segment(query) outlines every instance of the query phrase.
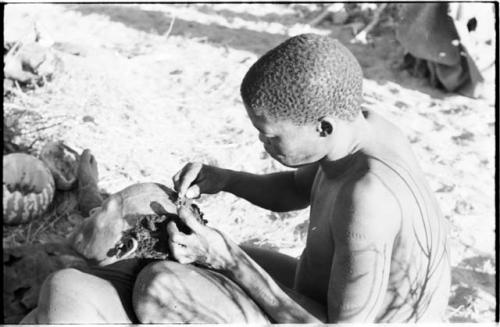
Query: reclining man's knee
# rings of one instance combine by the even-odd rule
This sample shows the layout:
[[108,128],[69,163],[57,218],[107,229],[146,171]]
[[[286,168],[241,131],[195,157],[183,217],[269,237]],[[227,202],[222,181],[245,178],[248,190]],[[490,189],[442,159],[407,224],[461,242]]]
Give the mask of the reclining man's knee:
[[122,305],[122,303],[116,290],[109,281],[105,280],[93,275],[85,273],[75,269],[70,268],[58,271],[50,275],[43,284],[39,298],[37,317],[40,323],[129,323],[130,320]]
[[136,315],[141,323],[221,323],[268,322],[267,318],[258,307],[239,286],[222,275],[212,271],[189,265],[183,265],[170,261],[161,261],[150,265],[143,269],[138,276],[134,287],[133,298],[133,304]]
[[167,318],[166,315],[170,316],[170,319],[178,319],[175,317],[171,317],[175,310],[167,310],[178,306],[173,302],[181,301],[185,296],[182,292],[182,283],[181,271],[187,271],[182,265],[171,261],[163,261],[154,263],[144,268],[137,277],[134,288],[133,297],[133,304],[136,315],[141,323],[151,323],[163,321]]
[[40,323],[50,323],[54,319],[53,315],[59,311],[54,309],[56,308],[58,301],[65,301],[65,294],[69,295],[73,294],[77,291],[75,287],[78,283],[78,275],[81,274],[78,270],[71,268],[67,268],[54,272],[48,276],[42,285],[39,296],[37,314],[37,318]]

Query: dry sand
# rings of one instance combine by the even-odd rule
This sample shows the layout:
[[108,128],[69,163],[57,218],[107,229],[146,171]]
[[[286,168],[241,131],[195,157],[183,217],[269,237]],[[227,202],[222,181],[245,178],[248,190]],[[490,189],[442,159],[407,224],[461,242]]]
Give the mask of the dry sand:
[[[196,161],[249,172],[266,173],[285,169],[266,155],[246,115],[239,94],[239,85],[247,69],[265,51],[291,36],[306,32],[332,35],[343,41],[357,57],[364,69],[365,105],[398,124],[407,135],[449,222],[452,248],[453,285],[448,316],[451,321],[493,322],[495,306],[495,216],[494,212],[495,110],[492,101],[471,99],[441,92],[395,68],[402,53],[391,30],[380,30],[371,45],[349,44],[351,29],[332,25],[314,29],[306,24],[315,6],[295,6],[270,4],[150,5],[27,5],[9,4],[5,12],[5,40],[30,37],[32,20],[40,22],[56,41],[73,43],[86,49],[86,57],[59,53],[64,62],[64,71],[45,87],[4,100],[4,117],[22,109],[24,134],[20,139],[28,142],[36,139],[35,152],[48,140],[63,140],[79,152],[89,147],[99,162],[100,188],[111,194],[132,183],[152,181],[172,185],[171,176],[187,162]],[[296,257],[304,246],[308,210],[281,214],[262,210],[228,194],[219,194],[198,200],[210,225],[221,229],[235,241],[274,249]],[[65,235],[79,220],[78,216],[61,214],[61,210],[46,215],[44,225],[37,221],[22,229],[4,229],[4,245],[27,242],[44,242]]]

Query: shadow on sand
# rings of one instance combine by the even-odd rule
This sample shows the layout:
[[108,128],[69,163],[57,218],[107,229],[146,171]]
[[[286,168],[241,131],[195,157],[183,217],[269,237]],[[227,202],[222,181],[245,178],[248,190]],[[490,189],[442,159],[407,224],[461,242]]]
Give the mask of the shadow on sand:
[[[393,29],[387,29],[374,38],[374,42],[367,44],[354,44],[350,42],[353,37],[353,30],[349,26],[335,25],[328,26],[331,37],[339,39],[355,55],[363,69],[363,73],[366,78],[374,80],[383,85],[389,81],[399,84],[405,88],[418,90],[434,98],[442,99],[447,94],[434,88],[425,80],[408,76],[408,74],[397,67],[403,56],[403,50],[395,38]],[[202,42],[206,42],[225,47],[252,52],[259,56],[287,39],[288,35],[256,31],[244,28],[231,28],[215,24],[207,24],[185,19],[177,18],[169,35],[175,35],[190,38],[198,39]],[[96,14],[107,16],[111,21],[121,23],[128,27],[149,33],[164,34],[168,31],[172,19],[165,12],[152,10],[145,10],[128,5],[104,4],[68,4],[65,8],[86,15]],[[269,14],[258,16],[251,13],[234,11],[227,9],[219,9],[209,6],[196,6],[196,10],[205,14],[222,16],[229,20],[240,19],[255,22],[276,22],[289,27],[296,23],[301,23],[300,14]]]
[[[478,298],[480,290],[487,293],[494,297],[496,296],[495,285],[495,275],[479,271],[481,269],[485,262],[490,261],[493,266],[494,264],[494,259],[489,256],[474,256],[463,260],[458,266],[452,268],[452,285],[454,288],[449,300],[449,306],[454,309],[467,308],[472,305],[473,305],[474,299]],[[452,317],[450,322],[477,322],[474,319],[467,317]]]
[[[190,21],[179,18],[176,18],[170,35],[200,39],[206,42],[239,50],[249,51],[260,55],[288,38],[284,35],[254,31],[242,28],[231,28],[215,24],[204,24],[194,21]],[[107,16],[112,21],[121,23],[130,28],[149,33],[164,34],[168,31],[172,18],[162,11],[144,10],[134,7],[123,5],[86,4],[84,5],[66,5],[67,9],[78,12],[84,15],[98,14]]]

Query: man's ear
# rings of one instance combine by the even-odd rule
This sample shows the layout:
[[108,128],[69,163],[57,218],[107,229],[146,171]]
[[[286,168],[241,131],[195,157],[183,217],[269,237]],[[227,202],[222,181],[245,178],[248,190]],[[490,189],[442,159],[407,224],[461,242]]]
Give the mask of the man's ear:
[[318,120],[318,121],[316,129],[319,134],[321,137],[325,137],[331,135],[333,132],[335,124],[334,120],[328,117],[323,117]]
[[131,237],[121,246],[117,255],[118,259],[124,259],[130,256],[137,250],[138,246],[138,242],[135,238]]

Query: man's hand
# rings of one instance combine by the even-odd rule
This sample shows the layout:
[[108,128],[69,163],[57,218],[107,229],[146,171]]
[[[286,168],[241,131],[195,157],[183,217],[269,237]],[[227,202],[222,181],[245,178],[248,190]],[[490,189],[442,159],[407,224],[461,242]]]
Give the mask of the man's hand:
[[214,229],[206,226],[199,222],[194,214],[189,207],[181,206],[178,210],[178,214],[181,220],[192,230],[191,234],[181,233],[173,221],[167,225],[167,229],[169,236],[169,245],[171,253],[178,262],[182,264],[195,263],[217,270],[226,270],[233,266],[234,259],[229,249],[228,244],[223,235]]
[[200,163],[187,163],[173,178],[174,189],[178,192],[180,197],[195,198],[199,197],[202,193],[209,194],[214,194],[223,190],[226,185],[229,178],[228,170],[212,166],[204,165]]
[[320,323],[318,319],[288,296],[263,268],[256,263],[239,247],[216,230],[200,223],[189,207],[181,206],[178,210],[178,216],[192,231],[191,235],[180,232],[174,222],[170,222],[167,226],[169,237],[169,243],[171,254],[180,264],[196,263],[217,270],[240,286],[262,309],[278,323]]

